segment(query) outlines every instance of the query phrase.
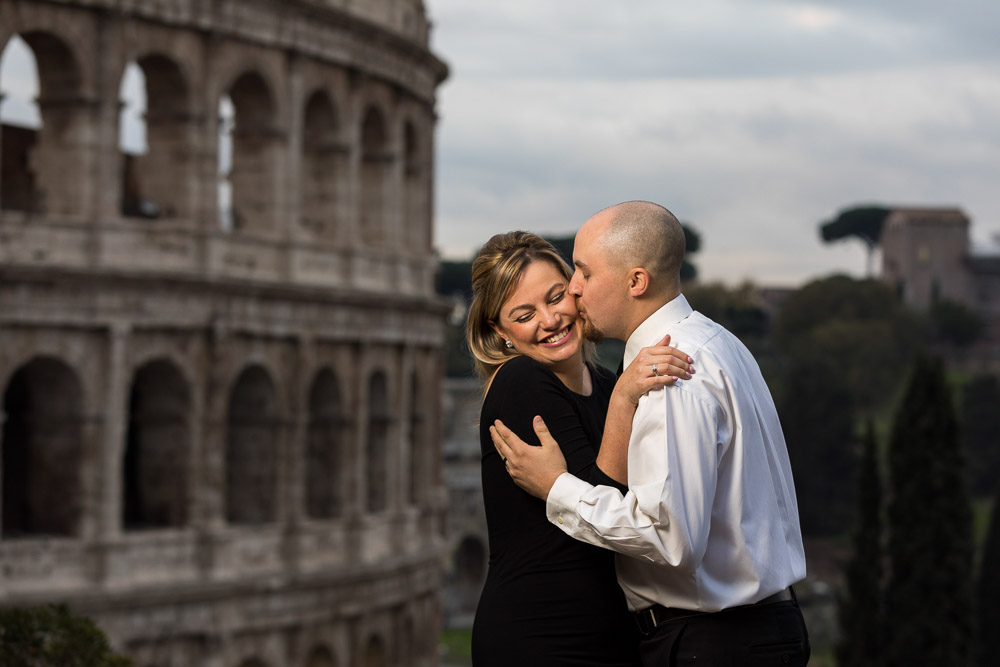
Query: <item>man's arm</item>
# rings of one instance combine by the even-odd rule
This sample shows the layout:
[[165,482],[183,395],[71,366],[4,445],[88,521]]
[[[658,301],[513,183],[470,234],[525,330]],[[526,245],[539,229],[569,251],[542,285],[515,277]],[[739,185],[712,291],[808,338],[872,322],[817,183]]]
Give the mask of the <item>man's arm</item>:
[[546,499],[548,518],[558,527],[572,537],[622,553],[677,567],[695,566],[701,559],[706,545],[715,490],[719,451],[719,407],[689,392],[673,390],[670,402],[666,401],[665,392],[653,392],[641,402],[629,448],[629,492],[624,496],[612,487],[591,485],[565,472],[565,466],[560,464],[557,446],[540,419],[533,424],[543,447],[529,447],[501,423],[490,429],[498,452],[508,458],[508,470],[515,482],[537,497]]
[[[628,448],[634,414],[640,398],[647,393],[673,384],[680,378],[690,379],[694,372],[693,361],[687,354],[668,345],[672,337],[668,334],[655,345],[643,348],[618,380],[612,393],[596,464],[606,476],[624,486],[627,482],[627,468]],[[500,457],[508,462],[507,467],[514,481],[529,493],[544,500],[553,482],[567,467],[559,446],[540,417],[536,416],[532,425],[544,448],[547,443],[541,436],[541,428],[552,447],[550,452],[537,447],[526,449],[519,447],[525,443],[498,419],[489,429]],[[508,442],[506,451],[501,451],[501,442]]]

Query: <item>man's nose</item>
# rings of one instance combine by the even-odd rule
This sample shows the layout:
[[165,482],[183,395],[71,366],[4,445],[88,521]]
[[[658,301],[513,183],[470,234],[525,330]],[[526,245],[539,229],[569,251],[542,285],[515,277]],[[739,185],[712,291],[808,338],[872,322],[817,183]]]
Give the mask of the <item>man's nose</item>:
[[578,273],[574,273],[570,281],[568,290],[570,294],[576,297],[582,296],[582,287],[578,278]]

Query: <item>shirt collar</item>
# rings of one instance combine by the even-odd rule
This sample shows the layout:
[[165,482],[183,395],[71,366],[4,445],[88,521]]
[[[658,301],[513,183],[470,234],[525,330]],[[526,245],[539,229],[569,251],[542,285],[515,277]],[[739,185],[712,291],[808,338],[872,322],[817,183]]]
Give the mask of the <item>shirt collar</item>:
[[652,314],[635,329],[627,341],[624,356],[624,367],[628,367],[638,354],[642,348],[656,343],[669,332],[670,326],[688,317],[693,311],[683,294],[679,295],[665,304]]

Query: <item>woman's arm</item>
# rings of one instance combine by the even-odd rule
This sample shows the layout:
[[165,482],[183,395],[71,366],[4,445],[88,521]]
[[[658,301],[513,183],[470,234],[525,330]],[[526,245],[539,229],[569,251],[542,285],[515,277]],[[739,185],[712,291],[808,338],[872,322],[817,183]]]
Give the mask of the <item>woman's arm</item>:
[[[617,381],[610,400],[604,431],[596,464],[603,473],[621,485],[627,485],[627,458],[633,418],[640,397],[651,391],[675,383],[678,378],[689,379],[694,372],[693,359],[675,348],[669,347],[670,337],[669,333],[657,345],[643,348]],[[655,375],[652,369],[656,364]]]
[[[559,438],[559,448],[569,470],[583,479],[588,479],[595,469],[596,451],[600,434],[596,433],[591,437],[581,423],[579,414],[567,394],[567,390],[557,377],[536,361],[523,357],[518,357],[507,362],[496,375],[487,395],[482,416],[486,426],[497,419],[525,433],[525,442],[536,446],[540,444],[531,426],[534,415],[542,415],[555,437]],[[484,445],[484,458],[492,455],[497,458],[498,469],[503,471],[502,462],[491,445],[487,450]]]

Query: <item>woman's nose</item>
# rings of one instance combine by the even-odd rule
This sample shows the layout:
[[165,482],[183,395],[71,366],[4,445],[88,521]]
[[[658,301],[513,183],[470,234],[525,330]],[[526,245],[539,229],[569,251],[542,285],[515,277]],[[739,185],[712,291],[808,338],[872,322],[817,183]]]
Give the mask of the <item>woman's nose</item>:
[[553,329],[559,327],[559,318],[557,313],[551,309],[546,309],[540,312],[542,326],[546,329]]

